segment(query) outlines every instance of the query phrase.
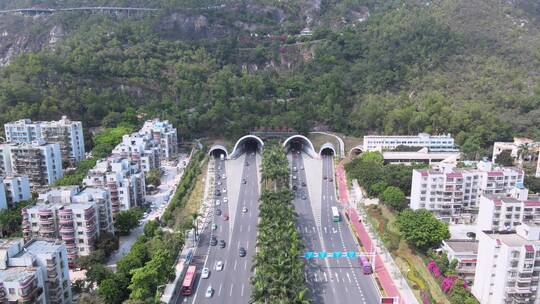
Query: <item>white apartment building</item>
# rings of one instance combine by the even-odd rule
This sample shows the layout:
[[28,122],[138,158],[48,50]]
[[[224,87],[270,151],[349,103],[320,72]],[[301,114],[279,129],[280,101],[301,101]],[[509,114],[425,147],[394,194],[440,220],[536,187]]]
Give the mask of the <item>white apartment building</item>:
[[145,122],[139,133],[146,134],[150,135],[155,142],[159,145],[160,149],[160,153],[161,159],[166,160],[171,160],[178,152],[177,129],[173,127],[173,125],[167,120],[162,121],[158,119],[153,119]]
[[140,206],[145,203],[146,188],[144,171],[141,170],[139,165],[127,159],[115,158],[98,161],[93,169],[89,170],[88,174],[83,181],[83,186],[103,187],[109,190],[111,197],[113,215],[116,215],[118,212]]
[[24,119],[17,121],[8,123],[4,125],[5,133],[7,142],[30,143],[36,141],[43,140],[49,143],[56,143],[60,145],[61,157],[63,161],[68,161],[73,164],[85,158],[85,154],[84,139],[82,125],[81,121],[71,121],[65,115],[59,121],[45,121],[33,122],[29,119]]
[[536,178],[540,178],[540,150],[538,154],[537,166],[535,176]]
[[30,186],[28,178],[26,175],[14,175],[12,176],[0,177],[0,210],[5,209],[13,205],[17,202],[30,199],[31,197]]
[[477,263],[475,277],[472,292],[481,304],[535,304],[540,303],[539,293],[540,265],[540,226],[533,224],[523,224],[516,227],[516,232],[505,232],[481,231],[477,236],[479,242]]
[[160,167],[160,152],[161,150],[159,144],[156,144],[150,134],[134,133],[132,134],[123,136],[122,142],[115,147],[112,152],[112,156],[118,158],[126,158],[134,162],[138,163],[143,171],[147,172],[151,169]]
[[432,135],[424,133],[420,133],[416,136],[386,135],[372,135],[364,136],[363,141],[363,151],[373,151],[392,150],[400,146],[424,147],[429,149],[429,151],[457,151],[454,142],[454,140],[450,134],[444,135]]
[[0,240],[0,303],[13,303],[68,304],[72,303],[72,296],[71,285],[69,277],[66,247],[62,242],[57,241],[34,239],[25,244],[22,239],[16,239],[14,240]]
[[530,139],[522,137],[514,137],[514,142],[495,142],[494,145],[492,157],[492,160],[494,163],[497,156],[504,151],[510,151],[511,156],[516,159],[519,157],[519,153],[520,149],[524,149],[525,148],[534,153],[540,152],[540,142],[536,142]]
[[95,188],[87,188],[81,191],[77,186],[66,186],[52,189],[39,195],[36,206],[28,207],[22,210],[23,220],[23,235],[26,241],[36,237],[62,240],[66,243],[68,262],[73,267],[76,257],[90,254],[94,250],[95,244],[102,233],[114,233],[110,195],[107,190]]
[[0,175],[27,175],[32,187],[36,187],[53,184],[57,180],[63,176],[60,148],[59,144],[55,143],[48,143],[42,140],[29,143],[16,143],[0,144]]
[[485,194],[503,194],[508,193],[517,185],[523,183],[523,170],[512,167],[493,168],[491,162],[479,162],[476,169],[456,169],[452,165],[441,164],[438,170],[427,169],[413,170],[410,203],[410,209],[426,209],[432,211],[440,219],[446,221],[459,221],[472,222],[476,220],[473,214],[478,210],[480,197]]
[[495,194],[483,195],[480,200],[480,205],[477,226],[479,230],[506,231],[514,231],[517,227],[523,223],[529,223],[540,224],[540,197],[536,195],[529,195],[528,190],[520,184],[508,194]]
[[462,239],[451,239],[442,241],[442,251],[446,253],[449,261],[457,260],[456,273],[466,281],[469,285],[473,284],[476,266],[477,262],[478,244],[478,240]]

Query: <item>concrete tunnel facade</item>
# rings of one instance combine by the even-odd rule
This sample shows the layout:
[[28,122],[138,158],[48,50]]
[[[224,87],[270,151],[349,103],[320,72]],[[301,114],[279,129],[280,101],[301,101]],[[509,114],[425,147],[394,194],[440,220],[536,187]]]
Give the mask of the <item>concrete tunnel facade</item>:
[[318,156],[316,152],[312,142],[306,137],[302,135],[293,135],[286,139],[283,143],[283,145],[287,151],[288,152],[291,148],[291,144],[295,143],[300,143],[301,147],[301,149],[311,157],[314,158]]
[[246,135],[237,140],[237,141],[230,155],[230,158],[234,159],[241,155],[244,151],[245,145],[251,142],[253,142],[257,143],[257,148],[260,154],[262,151],[264,147],[264,143],[262,139],[257,136],[253,135]]

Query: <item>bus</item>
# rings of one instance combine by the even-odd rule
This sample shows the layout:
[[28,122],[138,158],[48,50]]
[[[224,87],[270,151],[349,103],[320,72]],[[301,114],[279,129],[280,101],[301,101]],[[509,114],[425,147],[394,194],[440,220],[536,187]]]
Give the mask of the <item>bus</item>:
[[368,259],[365,255],[360,255],[359,257],[359,261],[361,265],[363,273],[367,275],[370,274],[374,273],[373,272],[372,266]]
[[184,279],[182,283],[181,291],[180,291],[183,296],[188,296],[192,294],[192,290],[194,285],[196,273],[196,266],[194,265],[190,265],[192,266],[188,266],[188,268],[184,277]]
[[340,215],[337,207],[333,206],[332,208],[331,206],[332,217],[334,222],[339,222],[340,220]]

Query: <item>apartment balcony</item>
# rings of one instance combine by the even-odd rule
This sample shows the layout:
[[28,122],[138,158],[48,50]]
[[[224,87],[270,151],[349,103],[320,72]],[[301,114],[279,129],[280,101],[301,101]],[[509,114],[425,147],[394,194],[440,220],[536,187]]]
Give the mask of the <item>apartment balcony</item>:
[[26,304],[35,303],[36,299],[40,297],[43,292],[43,288],[41,287],[34,287],[29,293],[25,295],[24,294],[21,296],[21,300],[18,302],[21,303]]
[[46,225],[41,225],[40,223],[40,228],[39,232],[45,234],[52,234],[55,232],[55,228],[54,225],[50,224]]
[[56,270],[49,270],[47,273],[47,280],[48,282],[58,284],[58,272],[57,274]]

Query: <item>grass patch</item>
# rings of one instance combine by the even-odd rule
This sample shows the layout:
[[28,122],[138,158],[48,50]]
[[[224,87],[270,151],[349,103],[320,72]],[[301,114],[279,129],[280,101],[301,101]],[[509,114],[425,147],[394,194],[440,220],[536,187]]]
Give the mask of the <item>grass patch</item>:
[[205,180],[206,175],[208,166],[208,158],[206,158],[201,165],[202,169],[202,173],[197,177],[194,188],[189,195],[188,199],[185,206],[181,211],[176,214],[176,223],[175,230],[184,228],[191,225],[192,218],[192,214],[197,213],[204,198],[204,194]]

